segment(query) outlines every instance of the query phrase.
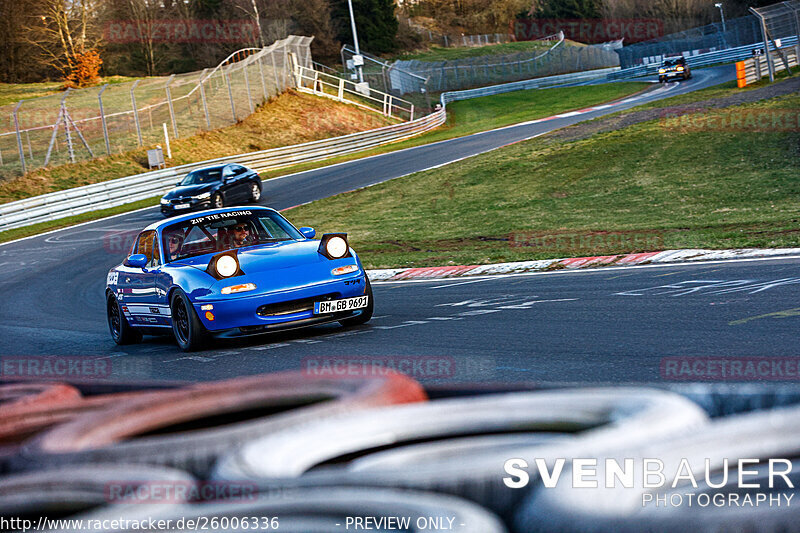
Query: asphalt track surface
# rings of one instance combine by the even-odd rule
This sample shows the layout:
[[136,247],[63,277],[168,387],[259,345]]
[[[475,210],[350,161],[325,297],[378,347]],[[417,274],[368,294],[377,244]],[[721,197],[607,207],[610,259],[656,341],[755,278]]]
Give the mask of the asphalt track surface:
[[[0,356],[101,356],[112,361],[111,380],[208,380],[287,369],[325,372],[345,362],[374,362],[378,365],[406,365],[411,374],[425,382],[449,383],[528,382],[662,382],[676,376],[665,375],[665,357],[800,356],[797,338],[800,292],[800,258],[519,275],[487,278],[375,284],[376,312],[370,324],[346,330],[335,324],[244,339],[217,341],[209,350],[192,354],[181,353],[169,337],[146,337],[142,344],[117,347],[107,332],[103,294],[106,272],[123,258],[125,237],[161,217],[156,208],[125,214],[0,246]],[[279,210],[441,165],[649,101],[711,86],[734,78],[732,66],[698,70],[690,82],[670,84],[609,108],[542,122],[524,124],[265,181],[263,202]]]

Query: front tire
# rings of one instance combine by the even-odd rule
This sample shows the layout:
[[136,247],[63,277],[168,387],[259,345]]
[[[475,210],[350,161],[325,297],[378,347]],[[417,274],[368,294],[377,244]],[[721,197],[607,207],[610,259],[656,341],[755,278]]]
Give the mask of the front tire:
[[340,324],[345,327],[355,326],[364,324],[372,318],[374,309],[374,300],[371,285],[367,276],[366,281],[366,290],[365,294],[369,297],[369,302],[367,307],[363,309],[360,315],[350,318],[339,320]]
[[172,295],[170,302],[173,334],[180,349],[185,352],[195,351],[206,346],[208,335],[207,331],[200,321],[191,303],[188,298],[182,290],[176,289]]
[[142,333],[130,325],[123,313],[118,301],[113,294],[109,294],[107,298],[107,316],[109,328],[112,338],[116,344],[121,345],[135,344],[142,340]]

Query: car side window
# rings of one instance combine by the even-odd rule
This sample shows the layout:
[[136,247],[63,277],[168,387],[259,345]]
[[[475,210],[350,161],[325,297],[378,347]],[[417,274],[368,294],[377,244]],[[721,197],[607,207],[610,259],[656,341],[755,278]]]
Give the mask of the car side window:
[[159,241],[157,237],[154,237],[152,258],[148,266],[152,268],[158,267],[162,264],[161,259],[161,254]]
[[232,165],[233,171],[233,175],[240,175],[246,172],[247,170],[246,168],[240,165]]
[[222,174],[223,180],[228,178],[234,175],[234,169],[233,165],[230,165],[225,167]]
[[136,252],[138,254],[142,254],[146,256],[150,265],[153,259],[153,243],[155,236],[155,231],[147,231],[141,233],[137,239]]

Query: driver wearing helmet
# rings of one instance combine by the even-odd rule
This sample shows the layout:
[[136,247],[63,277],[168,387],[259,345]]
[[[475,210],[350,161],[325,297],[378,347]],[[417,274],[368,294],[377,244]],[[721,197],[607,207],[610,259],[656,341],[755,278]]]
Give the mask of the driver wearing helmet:
[[178,232],[167,235],[166,238],[168,246],[168,261],[174,261],[180,256],[181,248],[183,244],[184,238],[183,234],[179,231]]

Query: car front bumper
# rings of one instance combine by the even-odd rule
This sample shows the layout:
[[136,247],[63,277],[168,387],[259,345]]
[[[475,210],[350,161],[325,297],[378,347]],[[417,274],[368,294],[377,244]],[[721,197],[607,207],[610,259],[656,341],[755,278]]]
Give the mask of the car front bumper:
[[[160,204],[162,215],[169,216],[176,215],[210,207],[211,203],[210,199],[197,200],[191,199],[184,200],[173,202],[172,201],[168,204]],[[184,208],[178,209],[174,205],[188,205]]]
[[193,304],[202,324],[211,332],[228,336],[235,336],[255,334],[273,330],[299,327],[333,321],[357,315],[362,310],[328,314],[314,315],[313,309],[315,301],[334,300],[364,295],[366,291],[366,276],[362,269],[358,275],[344,279],[336,279],[307,286],[272,292],[265,291],[250,295],[245,293],[228,299],[218,298],[211,300],[197,299]]

